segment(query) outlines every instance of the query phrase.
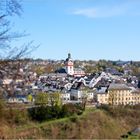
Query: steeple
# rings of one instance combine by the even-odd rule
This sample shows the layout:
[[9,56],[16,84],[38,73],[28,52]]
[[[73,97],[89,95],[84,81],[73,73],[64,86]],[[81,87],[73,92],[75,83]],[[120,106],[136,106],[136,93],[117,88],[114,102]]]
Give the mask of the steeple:
[[69,54],[68,52],[68,57],[65,62],[65,69],[67,73],[67,74],[72,75],[74,74],[74,69],[73,62],[71,56],[70,52]]
[[71,55],[72,54],[68,53],[68,59],[71,59]]

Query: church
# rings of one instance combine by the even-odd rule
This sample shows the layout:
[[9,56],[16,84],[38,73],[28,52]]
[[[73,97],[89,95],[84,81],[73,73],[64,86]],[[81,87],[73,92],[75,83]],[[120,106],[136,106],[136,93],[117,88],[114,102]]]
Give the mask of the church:
[[80,77],[85,76],[85,72],[80,68],[74,68],[74,63],[71,57],[71,55],[69,52],[68,57],[65,61],[64,64],[65,62],[65,70],[67,74],[75,77]]

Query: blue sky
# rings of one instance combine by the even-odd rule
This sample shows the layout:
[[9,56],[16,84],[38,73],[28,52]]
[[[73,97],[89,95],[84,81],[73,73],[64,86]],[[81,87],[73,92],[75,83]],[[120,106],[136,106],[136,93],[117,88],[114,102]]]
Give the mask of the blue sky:
[[36,45],[40,44],[40,46],[37,50],[33,52],[31,56],[34,58],[53,59],[65,59],[69,51],[72,55],[73,59],[77,59],[88,60],[90,59],[95,60],[103,59],[112,60],[140,60],[140,0],[23,0],[22,4],[24,13],[23,11],[21,17],[15,17],[13,20],[13,29],[20,32],[25,31],[31,35],[21,39],[13,45],[19,45],[34,39],[34,44]]

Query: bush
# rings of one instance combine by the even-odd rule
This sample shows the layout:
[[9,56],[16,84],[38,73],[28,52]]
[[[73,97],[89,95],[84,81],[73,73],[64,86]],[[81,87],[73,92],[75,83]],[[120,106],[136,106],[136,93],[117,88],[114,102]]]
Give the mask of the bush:
[[69,118],[71,122],[76,122],[77,121],[77,117],[78,116],[74,115]]
[[81,115],[83,112],[83,111],[80,106],[81,105],[73,104],[66,104],[61,107],[57,105],[53,106],[54,107],[50,106],[43,106],[32,108],[28,110],[30,118],[33,120],[36,120],[41,122],[42,121],[55,119],[60,118],[67,117],[71,116],[75,114],[77,115]]
[[4,100],[0,99],[0,119],[4,118],[5,116],[5,104]]
[[132,135],[132,132],[128,132],[128,135]]
[[28,123],[26,122],[30,119],[28,119],[28,115],[26,111],[24,110],[20,110],[22,111],[16,111],[14,121],[15,123],[20,125],[23,124]]
[[121,138],[128,138],[128,135],[122,135]]
[[61,107],[57,105],[53,106],[55,107],[51,107],[51,114],[52,118],[61,118]]
[[18,124],[19,125],[24,124],[29,120],[28,115],[26,109],[19,110],[15,109],[9,108],[10,109],[6,111],[5,114],[5,121],[6,119],[8,123],[9,122],[11,124]]
[[78,104],[66,104],[62,106],[61,113],[61,117],[67,117],[71,116],[75,114],[80,115],[83,113],[82,107]]
[[51,119],[52,118],[51,114],[52,116],[51,112],[51,108],[48,106],[42,106],[38,107],[31,108],[28,110],[29,114],[29,118],[30,116],[32,120],[36,120],[41,122],[42,121]]

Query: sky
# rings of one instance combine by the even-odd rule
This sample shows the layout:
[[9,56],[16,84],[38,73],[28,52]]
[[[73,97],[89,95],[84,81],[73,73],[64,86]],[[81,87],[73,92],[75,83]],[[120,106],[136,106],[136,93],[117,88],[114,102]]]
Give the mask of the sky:
[[71,53],[73,59],[86,60],[97,60],[101,59],[112,60],[140,60],[140,0],[22,0],[22,5],[23,11],[21,17],[14,17],[12,25],[14,30],[20,32],[25,32],[29,35],[12,43],[15,45],[19,45],[33,40],[35,45],[41,45],[33,53],[32,51],[31,57],[35,58],[50,59],[65,59],[68,53]]

